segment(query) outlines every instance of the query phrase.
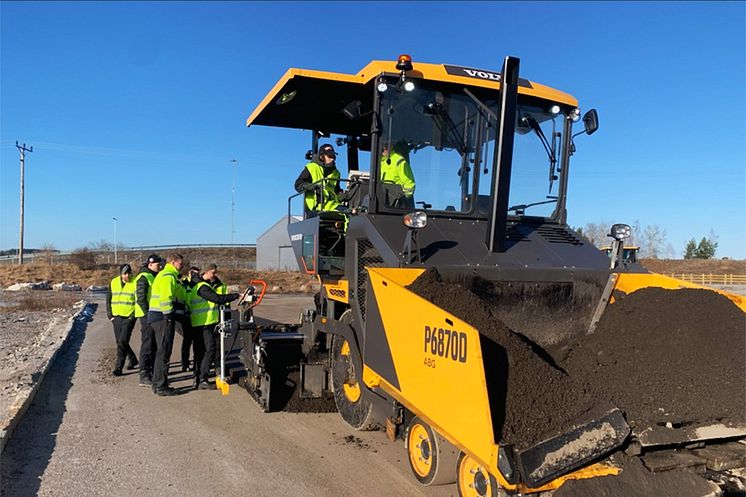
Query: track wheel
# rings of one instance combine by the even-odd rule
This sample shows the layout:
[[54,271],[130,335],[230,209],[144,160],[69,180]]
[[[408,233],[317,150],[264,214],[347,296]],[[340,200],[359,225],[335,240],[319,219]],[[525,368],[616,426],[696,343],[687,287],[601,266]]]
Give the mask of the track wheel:
[[[372,416],[372,405],[367,396],[367,392],[362,384],[362,372],[356,370],[350,345],[342,336],[334,335],[332,345],[332,384],[336,406],[345,422],[357,430],[369,430],[377,428]],[[346,310],[340,317],[340,321],[351,325],[352,319],[351,310]]]
[[459,451],[439,435],[433,431],[431,427],[418,417],[415,417],[410,423],[405,436],[405,445],[411,470],[418,481],[424,485],[435,485],[453,483],[456,479],[456,464]]
[[497,485],[496,479],[483,468],[481,464],[469,456],[462,452],[458,460],[457,467],[457,486],[460,497],[503,497],[507,494]]

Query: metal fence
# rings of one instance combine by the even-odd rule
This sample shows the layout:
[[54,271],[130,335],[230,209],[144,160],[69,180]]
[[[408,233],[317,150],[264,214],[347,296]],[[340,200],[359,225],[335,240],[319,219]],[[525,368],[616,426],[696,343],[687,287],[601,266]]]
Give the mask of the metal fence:
[[[150,253],[158,253],[163,256],[165,251],[175,250],[206,249],[255,248],[256,244],[176,244],[172,245],[155,245],[117,248],[116,263],[127,263],[140,265]],[[256,262],[255,258],[250,259],[228,255],[218,256],[204,256],[188,257],[186,253],[189,264],[200,267],[213,263],[223,268],[242,269],[256,269]],[[67,263],[77,251],[51,251],[27,253],[24,250],[24,262],[40,261],[49,264],[58,264]],[[113,248],[109,250],[98,250],[90,249],[91,253],[95,254],[96,263],[103,264],[115,264],[115,256]],[[17,254],[0,256],[0,264],[14,264],[18,262]]]
[[706,274],[684,273],[666,273],[666,275],[674,278],[693,283],[705,285],[746,285],[746,275],[732,274]]

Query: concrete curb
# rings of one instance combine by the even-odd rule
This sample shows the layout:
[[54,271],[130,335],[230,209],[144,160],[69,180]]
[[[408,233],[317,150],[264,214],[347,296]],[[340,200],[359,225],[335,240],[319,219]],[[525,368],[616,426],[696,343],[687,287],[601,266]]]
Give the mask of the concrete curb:
[[86,319],[92,315],[90,309],[93,303],[86,301],[83,307],[69,319],[69,325],[58,345],[42,368],[39,377],[33,386],[28,392],[27,396],[22,402],[20,406],[15,405],[10,409],[17,409],[6,426],[0,430],[0,456],[1,456],[7,443],[10,439],[14,431],[20,423],[29,406],[33,401],[47,373],[53,364],[63,346],[67,343],[71,333],[77,321],[81,319]]

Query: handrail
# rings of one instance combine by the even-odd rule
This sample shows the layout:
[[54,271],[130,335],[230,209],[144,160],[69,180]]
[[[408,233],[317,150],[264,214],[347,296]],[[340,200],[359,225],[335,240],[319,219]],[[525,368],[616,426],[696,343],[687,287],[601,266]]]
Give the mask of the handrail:
[[[313,186],[321,184],[321,205],[324,201],[323,195],[325,190],[324,186],[324,182],[329,181],[348,183],[352,182],[352,179],[342,178],[321,178],[321,179],[309,185]],[[294,217],[291,211],[291,203],[294,198],[306,194],[305,190],[294,194],[288,197],[288,208],[287,212],[288,220],[288,224],[291,224]],[[304,202],[304,210],[302,218],[305,219],[306,217],[305,200]]]

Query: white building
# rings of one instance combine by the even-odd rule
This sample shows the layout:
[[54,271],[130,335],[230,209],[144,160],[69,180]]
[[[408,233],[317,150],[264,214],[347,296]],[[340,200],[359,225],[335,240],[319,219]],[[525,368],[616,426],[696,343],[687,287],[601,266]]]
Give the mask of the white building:
[[[288,216],[284,216],[257,238],[256,245],[256,264],[257,270],[272,270],[295,271],[299,270],[298,264],[293,252],[289,236],[287,230],[288,220]],[[293,222],[301,220],[299,216],[293,216]]]

